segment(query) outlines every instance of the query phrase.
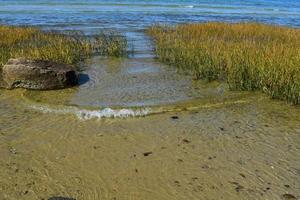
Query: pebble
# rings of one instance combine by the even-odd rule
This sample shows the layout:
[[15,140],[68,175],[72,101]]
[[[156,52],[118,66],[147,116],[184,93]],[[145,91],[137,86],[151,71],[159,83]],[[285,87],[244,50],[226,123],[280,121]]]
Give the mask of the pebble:
[[186,139],[181,140],[185,143],[190,143],[190,140]]
[[148,156],[154,153],[152,152],[147,152],[143,153],[144,156]]

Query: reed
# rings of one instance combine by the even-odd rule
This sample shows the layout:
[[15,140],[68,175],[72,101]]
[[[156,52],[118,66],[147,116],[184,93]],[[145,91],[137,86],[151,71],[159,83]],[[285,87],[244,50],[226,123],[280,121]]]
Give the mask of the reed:
[[260,90],[268,94],[273,98],[285,100],[294,104],[300,104],[300,30],[291,28],[276,26],[251,23],[228,24],[224,23],[206,23],[202,24],[189,24],[173,26],[165,26],[157,25],[152,27],[147,30],[148,34],[152,36],[156,43],[156,52],[158,57],[161,61],[175,66],[183,70],[187,70],[191,72],[199,79],[215,80],[222,79],[226,80],[231,90]]
[[109,31],[105,32],[103,32],[97,35],[95,39],[96,39],[98,46],[101,47],[99,50],[100,55],[107,55],[117,57],[127,56],[127,48],[128,44],[126,39],[125,36],[124,36],[117,32],[112,30]]
[[113,32],[104,34],[102,33],[93,37],[88,37],[77,32],[75,33],[66,33],[44,32],[35,28],[4,26],[0,26],[0,67],[6,63],[9,58],[22,57],[33,59],[38,59],[49,60],[61,63],[70,64],[74,64],[93,54],[99,54],[107,56],[125,56],[127,45],[126,38],[118,35]]

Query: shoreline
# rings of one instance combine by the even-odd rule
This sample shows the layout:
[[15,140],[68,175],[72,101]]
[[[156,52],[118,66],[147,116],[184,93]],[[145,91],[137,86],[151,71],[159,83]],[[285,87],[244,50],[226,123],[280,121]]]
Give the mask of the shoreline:
[[[85,49],[81,44],[70,41],[60,41],[62,37],[55,35],[46,35],[45,43],[50,42],[50,46],[37,43],[25,35],[25,44],[34,45],[37,52],[46,50],[48,58],[58,59],[67,51],[66,61],[75,64],[80,60],[80,69],[83,75],[78,86],[61,90],[39,91],[20,89],[0,91],[0,199],[7,200],[156,200],[209,200],[216,199],[245,200],[252,199],[263,200],[267,199],[294,200],[300,198],[300,123],[300,107],[277,99],[273,99],[259,91],[266,82],[254,78],[270,75],[272,79],[266,89],[279,83],[287,87],[299,79],[290,79],[291,71],[299,68],[288,68],[282,82],[272,76],[277,70],[256,71],[256,62],[252,59],[260,59],[261,48],[258,52],[258,56],[247,56],[239,53],[258,49],[257,45],[269,40],[284,45],[281,37],[252,29],[246,38],[255,45],[238,48],[234,44],[244,44],[244,34],[226,34],[228,29],[218,32],[216,27],[204,35],[198,35],[198,27],[190,31],[189,25],[167,26],[156,44],[157,51],[162,46],[161,62],[154,58],[153,47],[148,35],[140,30],[157,19],[172,23],[189,18],[198,19],[180,10],[182,15],[164,13],[163,15],[126,10],[126,5],[121,12],[109,12],[104,15],[97,14],[102,11],[96,4],[93,11],[81,16],[82,6],[62,15],[53,7],[51,11],[55,17],[44,18],[34,11],[34,17],[51,28],[85,30],[84,34],[94,33],[112,26],[124,31],[121,38],[109,37],[114,35],[99,35],[99,45],[105,43],[103,49],[95,56],[87,52],[87,57],[78,57],[82,52],[77,49],[77,45]],[[17,28],[5,36],[0,34],[0,38],[8,36],[4,46],[12,42],[16,50],[21,50],[22,42],[14,41],[16,32],[26,30]],[[236,89],[248,91],[230,91],[229,73],[235,84],[248,87]],[[198,47],[202,48],[205,43],[208,50],[203,57],[205,62],[199,58]],[[276,45],[274,55],[261,60],[265,62],[272,58],[281,58]],[[25,22],[21,15],[11,16],[8,12],[5,19],[18,18],[20,23]],[[185,27],[176,35],[172,35],[174,28]],[[233,48],[221,48],[220,42],[226,46],[230,40]],[[228,68],[228,61],[234,61],[236,68]],[[224,53],[236,52],[230,59]],[[57,37],[54,43],[59,46],[51,45],[52,37]],[[189,11],[199,9],[195,7],[183,8]],[[297,98],[297,90],[296,86],[292,98]],[[134,55],[127,55],[131,49],[131,44]],[[26,16],[31,20],[32,16],[29,11]],[[196,71],[190,70],[193,66],[199,67]],[[202,38],[201,45],[195,39]],[[123,56],[125,45],[126,38],[126,55]],[[184,46],[193,43],[200,46]],[[226,38],[220,36],[215,33],[225,34]],[[216,12],[210,19],[219,16]],[[195,54],[189,55],[191,48]],[[263,85],[250,85],[258,82]],[[0,19],[2,9],[0,0]],[[28,24],[37,22],[28,20]],[[211,54],[218,55],[211,59]],[[243,26],[239,31],[244,33]],[[253,82],[242,82],[249,79]],[[39,37],[45,36],[43,31]],[[62,40],[71,38],[64,36]],[[114,13],[119,14],[114,19]],[[201,20],[206,19],[201,14]],[[2,58],[0,48],[0,63]]]

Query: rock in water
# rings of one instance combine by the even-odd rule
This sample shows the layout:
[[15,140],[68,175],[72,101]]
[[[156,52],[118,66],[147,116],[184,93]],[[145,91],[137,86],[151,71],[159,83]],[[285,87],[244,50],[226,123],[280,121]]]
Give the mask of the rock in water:
[[23,58],[18,58],[16,59],[10,59],[7,64],[3,66],[2,73],[3,84],[5,88],[10,89],[17,88],[21,88],[41,90],[57,89],[69,87],[78,84],[78,74],[74,67],[70,65],[63,64],[59,64],[54,62],[41,60],[30,60]]

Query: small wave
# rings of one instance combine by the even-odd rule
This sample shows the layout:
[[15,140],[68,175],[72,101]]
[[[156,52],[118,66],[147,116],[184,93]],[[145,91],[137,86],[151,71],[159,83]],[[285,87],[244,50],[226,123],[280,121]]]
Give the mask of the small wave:
[[186,8],[194,8],[196,6],[192,5],[186,5],[182,7]]
[[98,119],[107,118],[120,118],[137,117],[141,117],[150,114],[151,110],[150,108],[142,108],[134,110],[135,109],[117,109],[105,108],[101,110],[94,110],[80,109],[75,107],[71,107],[65,108],[64,107],[60,108],[52,108],[47,106],[39,105],[31,105],[30,107],[33,109],[40,111],[44,113],[65,114],[73,114],[82,120]]
[[284,11],[279,9],[279,8],[266,8],[263,10],[270,11],[275,11],[273,12]]

